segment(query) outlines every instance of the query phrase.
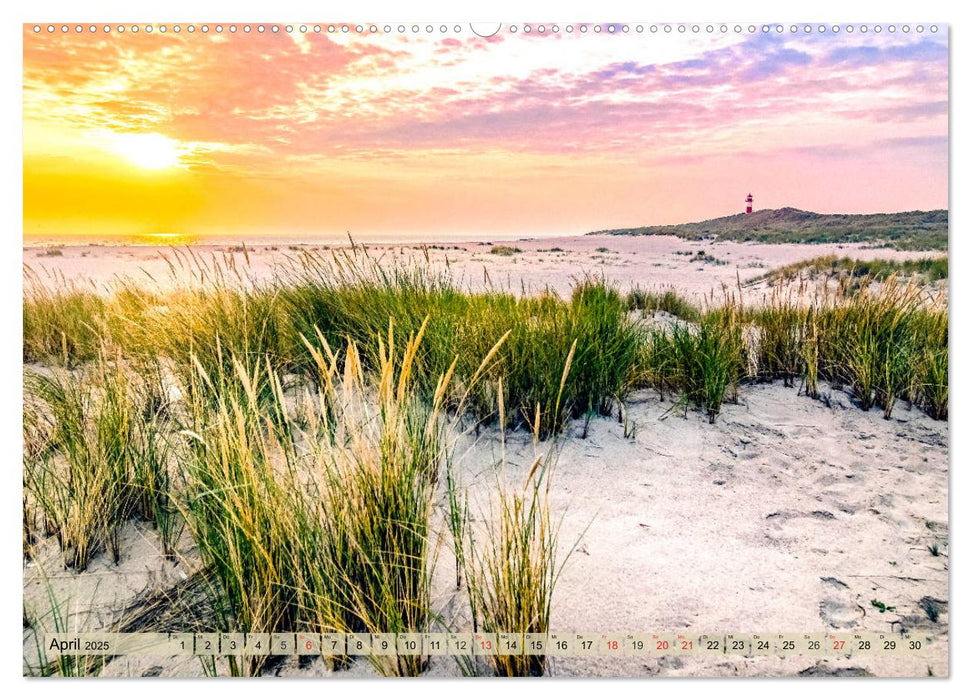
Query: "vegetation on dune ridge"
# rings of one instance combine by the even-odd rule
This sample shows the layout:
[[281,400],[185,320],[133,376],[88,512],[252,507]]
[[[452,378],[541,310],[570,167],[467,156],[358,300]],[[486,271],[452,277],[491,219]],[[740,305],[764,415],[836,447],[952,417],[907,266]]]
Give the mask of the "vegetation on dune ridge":
[[662,293],[649,292],[635,286],[626,296],[627,305],[630,310],[638,310],[644,312],[654,312],[661,311],[672,315],[689,322],[695,322],[701,320],[702,312],[700,308],[686,300],[673,290],[668,290]]
[[765,280],[771,283],[823,278],[831,279],[850,278],[855,280],[884,281],[893,276],[905,278],[915,278],[922,283],[931,283],[948,279],[948,256],[930,257],[908,260],[859,260],[844,256],[828,255],[802,261],[774,269],[748,282],[751,285]]
[[523,250],[517,246],[501,245],[496,245],[489,250],[490,254],[501,256],[511,256],[523,252]]
[[[454,380],[444,399],[446,410],[461,409],[480,422],[498,421],[497,398],[506,406],[502,427],[539,427],[541,439],[561,431],[571,417],[613,414],[632,391],[649,385],[718,414],[719,395],[734,397],[739,382],[776,378],[808,381],[811,394],[820,379],[859,387],[867,407],[871,380],[849,368],[874,351],[908,364],[911,383],[923,376],[923,385],[881,389],[942,414],[939,394],[946,393],[947,311],[943,300],[928,300],[915,284],[901,285],[886,265],[870,267],[885,280],[877,285],[875,276],[854,278],[859,283],[795,304],[778,293],[761,308],[745,308],[739,298],[697,307],[670,291],[656,295],[636,288],[623,296],[603,278],[580,279],[568,300],[549,292],[534,296],[518,296],[501,289],[472,293],[458,289],[447,274],[416,265],[383,266],[364,253],[354,251],[325,256],[307,253],[280,270],[271,282],[234,285],[223,282],[160,294],[125,285],[106,298],[81,289],[29,284],[24,299],[24,360],[68,367],[82,366],[108,345],[121,355],[165,366],[188,394],[219,398],[208,384],[195,380],[200,364],[207,377],[231,374],[235,360],[265,363],[272,372],[319,387],[324,378],[305,340],[319,337],[332,348],[355,341],[365,373],[379,366],[383,327],[393,318],[397,332],[407,338],[423,328],[423,342],[414,359],[415,390],[428,399],[440,377],[454,364]],[[653,329],[638,318],[636,311],[667,311],[680,323]],[[484,357],[501,337],[504,343],[480,378],[478,358]],[[272,387],[264,376],[253,389],[261,402],[269,401]],[[560,370],[574,348],[573,368],[560,392]],[[882,345],[888,331],[904,333],[892,352]],[[917,263],[901,269],[940,270],[939,262]],[[852,327],[862,334],[855,341],[845,336]],[[923,338],[917,331],[926,327],[934,330]]]
[[166,555],[171,554],[178,535],[175,508],[170,496],[170,475],[168,467],[168,436],[173,427],[166,413],[156,376],[144,364],[132,372],[118,372],[115,360],[102,354],[95,365],[78,374],[59,371],[47,375],[32,371],[25,372],[24,440],[24,541],[28,554],[39,524],[56,536],[68,566],[83,570],[96,550],[107,547],[116,563],[119,559],[118,532],[123,523],[134,516],[153,523],[158,529]]
[[763,243],[862,243],[890,247],[902,250],[948,250],[948,210],[917,211],[880,214],[822,214],[786,207],[786,208],[757,211],[751,214],[738,214],[697,222],[673,225],[649,226],[595,231],[587,235],[671,235],[694,240],[712,238],[724,241],[747,241]]

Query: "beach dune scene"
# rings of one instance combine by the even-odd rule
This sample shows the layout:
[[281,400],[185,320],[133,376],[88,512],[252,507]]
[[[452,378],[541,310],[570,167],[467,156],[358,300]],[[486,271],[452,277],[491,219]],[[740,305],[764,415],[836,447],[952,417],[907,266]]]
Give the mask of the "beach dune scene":
[[948,36],[944,25],[845,26],[569,24],[504,25],[489,34],[469,25],[24,25],[23,420],[23,675],[29,676],[174,677],[772,677],[949,675]]

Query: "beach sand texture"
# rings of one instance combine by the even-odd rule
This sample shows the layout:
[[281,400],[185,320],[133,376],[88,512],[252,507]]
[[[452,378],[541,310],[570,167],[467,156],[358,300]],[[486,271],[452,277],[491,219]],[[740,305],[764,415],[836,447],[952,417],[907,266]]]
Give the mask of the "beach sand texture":
[[[851,673],[884,676],[947,675],[948,527],[948,426],[916,410],[900,409],[891,422],[852,406],[843,392],[829,392],[830,406],[777,384],[746,388],[738,405],[727,404],[714,426],[699,413],[665,415],[672,405],[645,391],[632,400],[628,419],[637,425],[633,440],[616,419],[593,418],[586,439],[578,423],[564,437],[552,478],[555,516],[562,519],[561,546],[576,545],[554,595],[551,630],[571,632],[899,632],[903,628],[925,642],[922,653],[848,658],[695,656],[607,659],[562,658],[553,662],[553,676],[736,676]],[[82,575],[60,570],[58,548],[50,542],[41,563],[25,567],[25,598],[42,607],[48,594],[37,573],[46,568],[58,594],[75,600],[77,614],[107,624],[141,592],[173,585],[185,576],[191,565],[164,561],[155,534],[148,527],[128,525],[118,567],[102,554]],[[500,445],[497,433],[483,431],[478,438],[466,436],[457,448],[463,481],[472,491],[473,517],[495,484]],[[109,662],[102,675],[141,675],[156,666],[162,675],[200,675],[202,668],[196,659],[157,660],[126,657]],[[451,551],[445,542],[436,567],[436,610],[461,610],[462,594],[455,591]],[[506,480],[520,483],[535,455],[530,436],[513,432],[506,437]],[[322,660],[304,669],[292,658],[276,671],[283,675],[329,675]],[[457,667],[445,659],[434,659],[431,675],[458,674]],[[374,675],[362,661],[343,673]],[[941,611],[933,623],[923,607],[931,603]],[[874,598],[896,609],[882,613],[870,603]],[[935,542],[942,548],[938,557],[928,551]]]

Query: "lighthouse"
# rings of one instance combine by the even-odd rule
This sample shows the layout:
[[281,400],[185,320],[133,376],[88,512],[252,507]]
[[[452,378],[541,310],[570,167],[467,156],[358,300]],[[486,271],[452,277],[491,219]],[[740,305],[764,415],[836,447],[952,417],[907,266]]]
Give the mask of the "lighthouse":
[[752,213],[753,209],[753,197],[750,192],[745,199],[746,206],[745,213],[748,214]]

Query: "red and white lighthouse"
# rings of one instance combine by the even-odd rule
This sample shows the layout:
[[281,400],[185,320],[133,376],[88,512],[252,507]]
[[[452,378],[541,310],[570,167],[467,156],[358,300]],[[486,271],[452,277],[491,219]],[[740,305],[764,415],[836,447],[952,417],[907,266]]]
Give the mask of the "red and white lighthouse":
[[750,192],[745,199],[746,206],[745,213],[748,214],[752,213],[753,209],[753,197]]

